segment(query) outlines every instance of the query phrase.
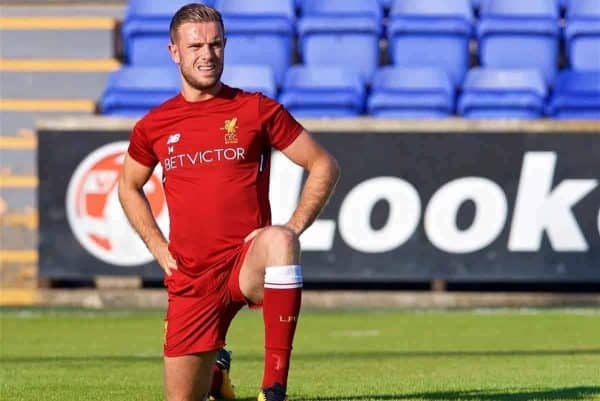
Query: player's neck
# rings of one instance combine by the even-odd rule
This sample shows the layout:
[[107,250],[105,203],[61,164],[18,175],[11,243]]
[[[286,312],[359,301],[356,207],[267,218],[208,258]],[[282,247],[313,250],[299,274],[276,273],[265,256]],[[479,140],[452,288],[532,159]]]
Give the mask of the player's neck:
[[219,82],[212,87],[204,90],[199,90],[190,86],[185,84],[183,85],[181,93],[184,99],[188,102],[199,102],[208,100],[214,97],[218,94],[222,87],[220,80]]

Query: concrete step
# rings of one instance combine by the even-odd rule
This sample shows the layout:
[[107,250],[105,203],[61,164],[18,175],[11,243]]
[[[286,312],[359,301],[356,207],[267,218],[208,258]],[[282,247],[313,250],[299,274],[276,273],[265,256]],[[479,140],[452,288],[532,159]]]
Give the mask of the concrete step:
[[96,16],[111,17],[119,19],[123,18],[125,11],[125,0],[106,0],[101,3],[97,1],[93,2],[88,2],[91,4],[70,4],[66,6],[63,0],[55,2],[60,4],[51,5],[49,0],[38,0],[36,4],[26,5],[24,0],[13,1],[9,0],[5,0],[4,3],[17,3],[15,4],[3,4],[0,8],[0,15],[5,17],[26,16],[60,16],[64,17],[69,16]]
[[16,222],[4,223],[4,219],[11,219],[15,216],[10,214],[7,216],[0,217],[0,242],[2,250],[14,250],[33,249],[37,247],[38,235],[38,230],[27,227],[23,222],[19,222],[18,225],[14,225]]
[[4,136],[17,134],[22,130],[34,131],[36,120],[43,119],[57,118],[68,116],[88,116],[93,114],[96,107],[95,100],[87,99],[14,99],[2,98],[0,101],[0,133]]
[[0,136],[0,176],[13,175],[27,175],[31,176],[37,174],[36,162],[37,144],[36,136],[22,137],[24,136]]
[[36,210],[37,206],[37,187],[38,181],[37,176],[0,176],[0,212],[4,213],[18,213],[25,214],[31,210]]
[[11,135],[13,136],[5,135],[0,134],[0,149],[10,150],[31,149],[37,149],[37,137],[34,135]]
[[47,99],[55,98],[70,99],[87,98],[95,100],[99,99],[106,86],[108,75],[119,67],[120,63],[114,59],[97,60],[91,59],[65,60],[52,59],[42,60],[12,59],[2,59],[0,63],[0,85],[3,97],[10,98]]
[[0,225],[4,227],[19,228],[25,228],[31,230],[37,230],[39,225],[38,212],[37,208],[27,207],[23,209],[16,211],[6,211],[0,215]]
[[2,142],[0,139],[0,175],[25,175],[32,176],[37,174],[37,170],[36,149],[2,149]]
[[37,176],[0,176],[0,249],[5,250],[12,250],[33,249],[37,248],[38,230],[38,211],[36,206],[37,180]]
[[105,59],[113,57],[115,45],[116,20],[111,17],[91,17],[78,16],[74,17],[0,17],[0,58],[44,58],[77,59],[85,58],[98,59]]
[[44,111],[9,111],[0,109],[0,135],[5,136],[11,136],[23,132],[21,133],[33,134],[36,127],[36,121],[73,116],[78,117],[92,116],[94,112],[90,112]]
[[[29,262],[7,262],[3,261],[3,253],[0,249],[0,288],[37,288],[38,278],[38,268],[36,262],[33,263]],[[22,259],[34,259],[30,254],[36,251],[16,251],[26,258]],[[13,254],[16,252],[10,251],[3,251],[5,252],[12,252]],[[35,258],[37,261],[37,254],[35,254]]]
[[[36,247],[30,247],[21,249],[0,249],[0,288],[4,289],[7,288],[38,288],[38,255]],[[0,293],[4,293],[3,289]]]

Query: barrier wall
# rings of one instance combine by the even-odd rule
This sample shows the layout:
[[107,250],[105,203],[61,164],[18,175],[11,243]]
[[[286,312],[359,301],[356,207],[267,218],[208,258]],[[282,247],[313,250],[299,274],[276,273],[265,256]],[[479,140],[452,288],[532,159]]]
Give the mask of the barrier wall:
[[[429,281],[435,279],[451,281],[600,282],[600,125],[596,122],[479,122],[456,120],[410,122],[361,119],[330,121],[302,121],[336,157],[344,170],[336,192],[319,219],[302,237],[305,281],[384,282]],[[140,275],[148,279],[160,279],[161,271],[126,222],[116,196],[116,180],[133,121],[93,118],[42,123],[39,133],[39,199],[40,223],[39,264],[41,277],[68,279],[90,278],[99,275]],[[303,178],[302,170],[277,153],[272,158],[271,199],[274,223],[285,222],[297,203]],[[156,172],[145,189],[160,226],[168,232],[168,213],[162,194],[160,170]]]

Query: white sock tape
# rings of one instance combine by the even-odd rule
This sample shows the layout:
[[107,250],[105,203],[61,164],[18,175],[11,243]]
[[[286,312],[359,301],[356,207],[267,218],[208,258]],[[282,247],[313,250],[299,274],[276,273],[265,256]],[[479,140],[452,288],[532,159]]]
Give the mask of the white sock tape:
[[297,288],[302,287],[303,280],[302,273],[302,269],[300,265],[286,265],[282,266],[270,266],[265,268],[265,288]]

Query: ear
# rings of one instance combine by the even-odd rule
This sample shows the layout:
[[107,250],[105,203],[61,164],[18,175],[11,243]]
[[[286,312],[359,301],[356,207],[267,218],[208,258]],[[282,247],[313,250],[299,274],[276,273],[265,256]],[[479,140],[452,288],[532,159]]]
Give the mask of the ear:
[[168,50],[172,59],[174,63],[179,64],[180,64],[180,56],[178,47],[172,42],[170,42],[168,46]]

